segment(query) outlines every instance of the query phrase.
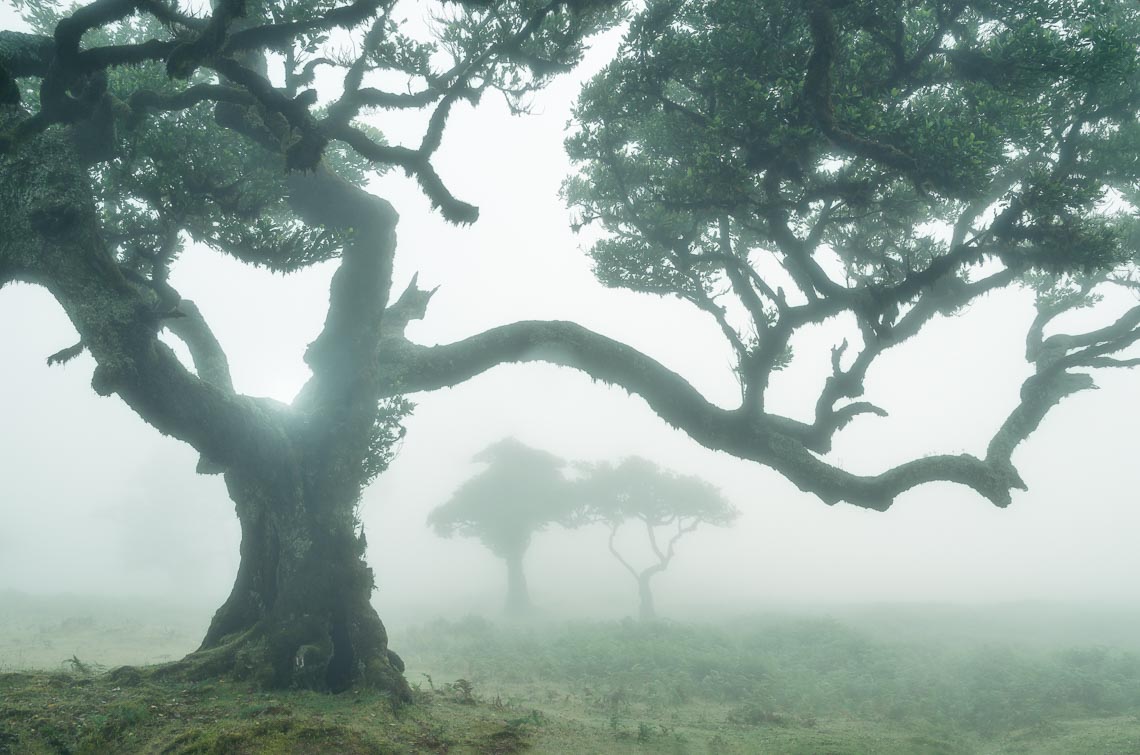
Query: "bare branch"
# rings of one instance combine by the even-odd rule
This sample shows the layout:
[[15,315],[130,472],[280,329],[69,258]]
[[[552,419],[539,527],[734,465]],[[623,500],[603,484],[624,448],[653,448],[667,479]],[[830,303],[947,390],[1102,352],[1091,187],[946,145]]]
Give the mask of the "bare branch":
[[1083,347],[1090,348],[1100,347],[1109,344],[1123,344],[1120,348],[1131,344],[1130,338],[1135,339],[1135,328],[1140,325],[1140,305],[1130,309],[1113,323],[1102,328],[1081,334],[1057,334],[1045,339],[1042,345],[1045,350],[1054,349],[1069,351]]
[[372,140],[360,130],[344,124],[327,123],[330,137],[343,141],[364,157],[380,164],[399,166],[417,179],[422,189],[436,209],[452,222],[465,224],[472,223],[478,218],[478,208],[455,198],[446,187],[425,154],[403,147],[382,145]]
[[648,539],[652,550],[661,565],[664,566],[669,560],[659,547],[657,540],[654,526],[649,520],[645,519],[644,522],[647,532]]
[[210,384],[232,393],[233,386],[227,357],[197,306],[191,300],[181,299],[177,305],[177,310],[182,316],[162,320],[163,326],[185,344],[189,350],[197,375]]
[[144,90],[138,90],[132,93],[128,103],[133,111],[142,111],[148,109],[163,111],[176,111],[191,108],[203,102],[225,102],[246,106],[254,104],[255,100],[246,90],[228,86],[209,84],[197,84],[170,95]]
[[1109,357],[1091,357],[1082,361],[1080,365],[1095,368],[1130,368],[1140,366],[1140,358],[1124,359],[1117,359]]
[[608,539],[608,546],[611,553],[628,572],[635,578],[640,578],[639,572],[625,560],[617,549],[614,541],[620,525],[619,521],[611,524],[610,533]]
[[[720,250],[719,260],[736,296],[749,313],[757,333],[761,332],[768,324],[768,318],[762,301],[752,285],[759,277],[749,265],[735,254],[732,243],[730,218],[726,215],[721,217],[718,222],[718,230]],[[786,303],[776,297],[767,284],[762,282],[758,289],[766,295],[779,307],[786,307]],[[754,275],[748,276],[745,269]]]
[[[770,234],[784,257],[783,265],[809,302],[816,300],[820,295],[831,298],[842,298],[851,296],[849,290],[830,279],[812,256],[815,248],[797,237],[789,226],[786,214],[781,208],[779,176],[774,170],[770,169],[764,175],[763,184],[767,200],[762,210]],[[813,239],[817,239],[822,231],[817,231],[811,235]]]
[[700,519],[695,517],[686,524],[679,519],[677,532],[670,538],[664,558],[662,560],[662,567],[667,566],[674,556],[677,543],[686,534],[695,530],[700,525]]

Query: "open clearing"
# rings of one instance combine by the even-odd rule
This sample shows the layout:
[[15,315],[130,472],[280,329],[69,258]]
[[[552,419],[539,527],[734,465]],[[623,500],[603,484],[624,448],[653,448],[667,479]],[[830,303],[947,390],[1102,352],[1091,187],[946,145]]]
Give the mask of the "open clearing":
[[[6,594],[0,635],[0,753],[507,753],[521,751],[560,753],[1140,753],[1140,657],[1131,649],[1074,643],[1094,618],[1109,633],[1127,628],[1130,617],[1026,610],[852,609],[831,618],[810,612],[721,621],[704,625],[623,621],[501,625],[476,617],[399,627],[392,642],[404,655],[418,704],[397,709],[383,696],[360,692],[336,696],[299,692],[264,693],[233,680],[192,683],[162,677],[155,667],[113,668],[127,662],[160,664],[194,648],[196,612],[91,602],[33,600]],[[1034,635],[1045,644],[1001,642],[1035,623],[1051,631]]]

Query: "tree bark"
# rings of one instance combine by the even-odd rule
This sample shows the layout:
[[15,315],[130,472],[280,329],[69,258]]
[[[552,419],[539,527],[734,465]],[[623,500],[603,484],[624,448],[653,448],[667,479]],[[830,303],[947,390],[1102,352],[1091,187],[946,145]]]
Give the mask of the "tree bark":
[[507,594],[505,608],[505,612],[510,615],[523,615],[532,611],[533,607],[529,594],[523,562],[524,552],[519,552],[504,557],[507,569]]
[[241,562],[231,594],[214,616],[200,649],[172,669],[193,676],[228,674],[272,688],[299,687],[337,692],[359,685],[385,689],[401,700],[410,700],[410,691],[401,674],[404,664],[388,647],[386,630],[369,600],[374,586],[373,573],[364,560],[365,538],[356,532],[354,499],[337,498],[334,490],[295,479],[298,475],[252,475],[233,470],[226,473],[227,486],[236,506],[242,529]]

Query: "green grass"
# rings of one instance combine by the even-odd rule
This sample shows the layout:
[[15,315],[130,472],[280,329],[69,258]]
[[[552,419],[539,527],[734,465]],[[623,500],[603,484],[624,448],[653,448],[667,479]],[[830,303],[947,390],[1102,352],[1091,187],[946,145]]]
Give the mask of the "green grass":
[[434,680],[458,672],[484,697],[537,706],[612,733],[665,749],[671,737],[690,743],[718,739],[722,751],[837,752],[1049,752],[1050,743],[1105,742],[1107,750],[1088,745],[1068,752],[1140,752],[1140,655],[1100,648],[1029,652],[998,645],[883,642],[832,620],[783,618],[708,625],[601,623],[506,629],[479,619],[432,623],[404,633],[401,646],[411,673],[429,673]]
[[[68,617],[60,610],[0,617],[0,692],[0,753],[508,753],[512,752],[567,753],[1140,753],[1140,657],[1128,651],[1095,646],[1054,649],[991,641],[978,643],[926,634],[887,633],[819,617],[773,616],[708,624],[591,622],[503,625],[476,618],[435,622],[393,630],[393,642],[407,663],[417,705],[395,710],[384,696],[366,692],[334,696],[295,691],[269,693],[227,680],[196,684],[158,680],[145,670],[100,671],[133,647],[136,659],[152,658],[165,641],[172,653],[192,649],[193,630],[173,622],[171,632],[155,632],[165,623],[128,620],[122,610]],[[36,653],[41,670],[21,672],[11,651],[43,628],[51,646]]]
[[0,675],[0,753],[73,753],[77,755],[112,753],[164,753],[226,755],[241,753],[341,753],[345,754],[423,752],[513,752],[519,750],[528,734],[528,723],[435,696],[423,697],[420,705],[394,710],[386,697],[368,693],[334,696],[295,691],[278,694],[261,693],[227,681],[193,684],[154,681],[145,674],[111,673],[93,677],[58,673],[13,673]]

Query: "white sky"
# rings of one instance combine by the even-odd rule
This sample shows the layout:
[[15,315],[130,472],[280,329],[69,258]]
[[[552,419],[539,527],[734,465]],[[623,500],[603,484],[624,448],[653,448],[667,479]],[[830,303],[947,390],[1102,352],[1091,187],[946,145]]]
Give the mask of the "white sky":
[[[1057,408],[1014,458],[1030,489],[1001,511],[958,485],[929,485],[904,495],[887,514],[820,504],[765,468],[705,449],[660,421],[640,400],[567,369],[532,365],[499,368],[458,388],[422,395],[398,460],[364,495],[362,514],[378,579],[381,616],[412,616],[498,606],[503,585],[500,564],[475,542],[439,540],[423,526],[427,512],[477,469],[468,459],[486,445],[508,434],[573,460],[640,454],[684,473],[699,474],[721,487],[744,514],[732,530],[698,529],[659,582],[658,607],[665,615],[693,606],[742,608],[786,601],[1128,601],[1140,600],[1135,428],[1140,427],[1139,374],[1099,375],[1102,390],[1080,395]],[[0,295],[0,589],[46,592],[184,594],[216,602],[227,594],[237,558],[237,524],[220,478],[194,476],[194,452],[148,427],[117,399],[100,399],[90,390],[91,358],[48,369],[44,357],[75,341],[75,333],[46,292],[27,286],[9,286]],[[596,283],[556,191],[568,168],[560,143],[582,73],[560,80],[536,98],[535,114],[513,119],[495,97],[454,114],[435,164],[455,195],[480,205],[482,217],[474,227],[454,228],[432,213],[412,181],[387,175],[374,188],[401,212],[395,295],[417,270],[422,285],[441,286],[426,320],[409,330],[422,343],[448,342],[515,319],[571,319],[641,349],[685,376],[712,399],[728,405],[738,396],[723,340],[712,321],[678,302],[604,289]],[[863,418],[841,435],[833,457],[854,471],[873,472],[924,452],[983,452],[990,435],[1015,402],[1025,368],[1021,340],[1031,313],[1026,295],[1006,291],[977,303],[967,314],[935,323],[923,335],[879,360],[868,381],[867,398],[890,410],[890,419]],[[173,278],[183,295],[197,301],[227,351],[239,390],[289,400],[307,376],[300,356],[323,322],[331,264],[288,277],[264,273],[201,249],[183,258]],[[633,611],[633,584],[606,552],[603,532],[540,534],[528,563],[535,600],[550,607],[616,613]],[[839,332],[827,325],[798,339],[794,366],[775,380],[770,407],[802,418],[813,403]],[[607,54],[601,48],[583,70],[596,70]]]

